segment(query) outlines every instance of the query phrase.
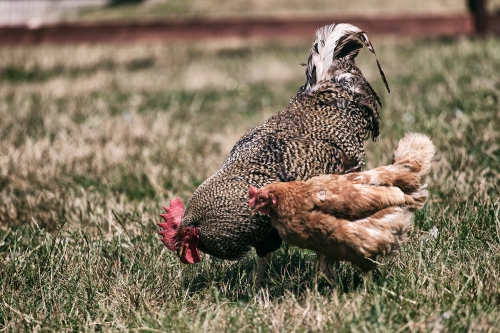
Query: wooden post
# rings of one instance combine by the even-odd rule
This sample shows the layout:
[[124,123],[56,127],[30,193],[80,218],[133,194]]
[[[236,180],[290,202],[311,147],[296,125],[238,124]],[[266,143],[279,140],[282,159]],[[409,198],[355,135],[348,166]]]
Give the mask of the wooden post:
[[486,9],[486,0],[467,0],[468,8],[470,12],[474,19],[474,24],[475,34],[482,36],[486,35],[488,31],[488,17]]

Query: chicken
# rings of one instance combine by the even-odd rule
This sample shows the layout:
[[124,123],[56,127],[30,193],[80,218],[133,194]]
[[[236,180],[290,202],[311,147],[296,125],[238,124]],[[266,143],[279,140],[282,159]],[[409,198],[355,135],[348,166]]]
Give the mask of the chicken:
[[421,178],[429,172],[435,149],[430,139],[425,134],[408,134],[401,140],[394,152],[392,165],[379,167],[368,171],[339,175],[321,175],[305,181],[277,182],[265,186],[259,189],[251,186],[249,190],[249,205],[253,214],[257,211],[271,217],[271,222],[283,240],[291,245],[316,251],[324,255],[333,263],[346,260],[363,273],[367,273],[377,267],[376,258],[380,255],[387,255],[396,252],[407,239],[407,234],[411,227],[414,211],[423,207],[428,198],[427,185],[421,185]]
[[[254,248],[261,259],[258,264],[258,277],[262,274],[271,253],[281,246],[282,240],[271,224],[268,216],[258,215],[251,217],[247,199],[248,187],[252,185],[261,186],[278,181],[305,180],[321,174],[340,174],[358,169],[364,161],[364,141],[371,137],[375,140],[379,135],[379,114],[377,109],[380,99],[355,64],[354,60],[364,44],[376,58],[375,52],[366,34],[357,27],[347,24],[332,24],[318,30],[306,64],[306,82],[283,110],[270,118],[262,125],[252,129],[238,141],[219,170],[199,186],[189,200],[185,209],[180,199],[170,200],[170,207],[164,207],[166,213],[160,215],[165,221],[157,224],[161,227],[162,242],[169,250],[176,251],[183,263],[196,263],[201,260],[199,251],[227,260],[237,260]],[[388,85],[377,59],[376,63],[388,91]]]

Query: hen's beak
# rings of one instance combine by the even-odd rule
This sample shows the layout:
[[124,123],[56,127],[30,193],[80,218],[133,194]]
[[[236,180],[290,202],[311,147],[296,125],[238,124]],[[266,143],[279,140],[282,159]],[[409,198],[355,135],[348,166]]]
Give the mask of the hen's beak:
[[252,209],[251,209],[250,213],[250,217],[253,217],[256,213],[258,209],[256,208]]

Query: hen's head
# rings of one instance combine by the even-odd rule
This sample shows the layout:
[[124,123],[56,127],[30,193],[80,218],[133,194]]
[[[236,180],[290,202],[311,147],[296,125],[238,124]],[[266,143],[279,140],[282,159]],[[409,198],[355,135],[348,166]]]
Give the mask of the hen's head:
[[258,211],[269,216],[271,208],[275,207],[277,203],[276,197],[265,188],[258,189],[253,186],[251,186],[249,190],[249,204],[251,211],[250,215],[252,216]]
[[159,215],[166,221],[157,223],[163,230],[158,233],[162,236],[162,243],[171,251],[176,251],[181,261],[181,262],[194,264],[200,261],[200,257],[198,247],[199,240],[198,227],[194,226],[188,226],[181,228],[180,227],[184,210],[184,205],[180,199],[172,199],[170,202],[170,207],[163,207],[167,213]]

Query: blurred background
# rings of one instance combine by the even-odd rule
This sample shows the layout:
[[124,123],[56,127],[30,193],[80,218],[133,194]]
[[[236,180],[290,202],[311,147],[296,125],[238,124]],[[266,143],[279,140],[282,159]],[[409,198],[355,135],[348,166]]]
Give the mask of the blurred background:
[[[324,0],[301,1],[295,0],[282,0],[274,1],[254,0],[250,1],[198,0],[185,1],[181,0],[1,0],[0,5],[0,21],[2,25],[9,24],[22,24],[30,21],[40,23],[80,20],[87,19],[148,19],[190,17],[221,17],[233,15],[249,16],[296,15],[345,15],[387,15],[416,14],[420,15],[437,14],[455,14],[467,12],[471,4],[466,0],[413,1],[407,0],[366,0],[356,1],[355,7],[347,0],[328,1]],[[495,0],[469,2],[483,2],[488,12],[496,12],[500,7],[500,1]]]
[[[66,34],[80,35],[72,40],[113,40],[150,39],[155,37],[165,39],[165,31],[175,31],[169,35],[180,38],[201,36],[218,37],[232,35],[248,36],[257,35],[272,36],[270,29],[288,30],[288,35],[297,35],[300,28],[297,23],[303,21],[318,21],[322,26],[323,22],[359,19],[366,22],[366,28],[370,28],[371,33],[390,33],[428,35],[448,35],[495,32],[500,32],[500,0],[442,0],[438,1],[386,0],[360,0],[354,5],[349,0],[314,0],[305,2],[296,0],[282,0],[274,1],[254,0],[250,1],[200,0],[185,1],[181,0],[0,0],[0,27],[5,27],[0,33],[0,42],[9,43],[71,40]],[[295,30],[282,25],[269,28],[264,32],[255,33],[255,29],[247,26],[252,19],[257,19],[261,25],[270,25],[276,19],[278,23],[295,22]],[[239,25],[225,28],[225,19],[237,20]],[[132,22],[142,29],[141,33],[131,31],[130,26]],[[97,36],[100,28],[107,37]],[[77,29],[81,24],[85,24],[86,31]],[[126,25],[129,29],[117,28],[119,24]],[[6,27],[17,27],[17,30],[5,30]],[[187,20],[193,24],[183,24],[182,20]],[[223,20],[218,22],[205,22],[208,20]],[[41,29],[50,24],[52,29]],[[104,24],[113,22],[113,28]],[[92,34],[87,33],[89,28],[94,29]],[[23,31],[20,27],[27,27],[29,31]],[[192,22],[194,18],[204,22]],[[65,24],[55,28],[53,24]],[[199,33],[188,33],[194,29]],[[60,29],[73,31],[65,33]]]

